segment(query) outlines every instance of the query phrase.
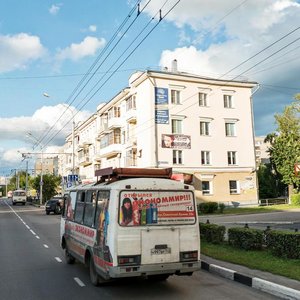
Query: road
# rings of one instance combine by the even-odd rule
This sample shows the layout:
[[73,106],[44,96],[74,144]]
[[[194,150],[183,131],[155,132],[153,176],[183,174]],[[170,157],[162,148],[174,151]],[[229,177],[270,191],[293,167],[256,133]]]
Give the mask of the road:
[[63,253],[59,244],[59,230],[60,216],[51,214],[47,216],[43,210],[29,205],[23,206],[12,206],[10,202],[4,199],[0,199],[0,243],[1,247],[0,256],[0,299],[19,300],[33,300],[100,299],[170,299],[174,300],[181,299],[199,299],[203,300],[214,299],[241,299],[245,300],[260,299],[279,299],[233,281],[214,275],[203,270],[196,272],[190,277],[171,276],[166,282],[158,283],[152,283],[144,279],[120,280],[103,287],[94,287],[89,280],[88,270],[81,264],[68,265],[64,262]]
[[266,229],[268,225],[272,229],[283,229],[290,230],[294,231],[296,229],[300,232],[300,209],[295,209],[290,211],[284,211],[268,213],[263,213],[244,215],[208,215],[204,215],[200,216],[199,221],[205,223],[208,219],[210,223],[212,223],[229,227],[236,227],[243,226],[247,223],[250,228]]

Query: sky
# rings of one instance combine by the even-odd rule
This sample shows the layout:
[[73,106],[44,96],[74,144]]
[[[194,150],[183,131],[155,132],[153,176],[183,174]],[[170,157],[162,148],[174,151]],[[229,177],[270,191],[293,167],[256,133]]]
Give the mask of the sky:
[[146,0],[78,1],[64,0],[57,2],[46,0],[0,0],[0,175],[9,175],[13,169],[24,169],[25,161],[20,153],[41,151],[53,153],[64,144],[65,138],[71,131],[73,118],[77,124],[96,111],[98,105],[111,99],[121,90],[127,86],[130,75],[138,70],[170,68],[174,58],[179,63],[177,70],[215,78],[255,81],[260,85],[253,95],[253,103],[255,135],[263,136],[276,130],[274,114],[283,112],[284,107],[292,102],[295,94],[299,92],[300,42],[300,0]]

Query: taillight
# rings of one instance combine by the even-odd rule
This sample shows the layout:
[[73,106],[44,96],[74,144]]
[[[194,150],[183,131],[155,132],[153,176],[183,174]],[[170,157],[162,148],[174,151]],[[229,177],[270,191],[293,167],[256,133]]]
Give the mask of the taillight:
[[198,251],[189,251],[185,252],[180,252],[180,261],[197,261],[198,259]]
[[118,265],[126,266],[127,265],[136,265],[140,264],[141,258],[141,256],[140,255],[137,255],[133,256],[118,256]]

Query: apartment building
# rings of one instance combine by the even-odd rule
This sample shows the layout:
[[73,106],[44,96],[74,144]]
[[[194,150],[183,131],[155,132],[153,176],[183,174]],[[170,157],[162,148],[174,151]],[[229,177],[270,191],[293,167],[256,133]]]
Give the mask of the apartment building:
[[[258,204],[252,106],[252,89],[258,85],[254,82],[231,81],[208,78],[179,72],[175,69],[171,71],[147,71],[134,73],[129,79],[129,86],[121,91],[107,103],[99,106],[96,113],[76,130],[75,139],[77,143],[76,164],[76,169],[81,178],[88,180],[96,180],[94,171],[99,168],[116,167],[172,168],[177,179],[189,178],[195,188],[198,201],[214,201],[227,204],[238,203],[242,204]],[[69,135],[66,140],[71,140]]]
[[271,146],[269,142],[265,142],[265,136],[259,136],[255,137],[255,144],[256,162],[258,168],[260,164],[265,164],[270,162],[270,156],[268,152],[269,147]]

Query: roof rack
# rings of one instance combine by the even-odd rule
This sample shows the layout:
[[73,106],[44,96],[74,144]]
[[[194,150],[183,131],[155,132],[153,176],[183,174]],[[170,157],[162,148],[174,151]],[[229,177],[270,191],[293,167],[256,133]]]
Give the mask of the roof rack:
[[160,168],[114,168],[114,169],[111,167],[107,168],[101,169],[95,171],[95,175],[97,178],[97,183],[100,183],[106,181],[114,181],[126,178],[144,178],[146,177],[151,178],[149,177],[158,178],[168,178],[170,179],[172,175],[172,168],[158,169]]

